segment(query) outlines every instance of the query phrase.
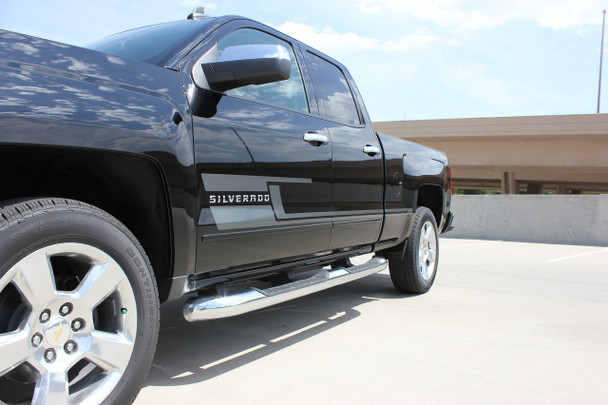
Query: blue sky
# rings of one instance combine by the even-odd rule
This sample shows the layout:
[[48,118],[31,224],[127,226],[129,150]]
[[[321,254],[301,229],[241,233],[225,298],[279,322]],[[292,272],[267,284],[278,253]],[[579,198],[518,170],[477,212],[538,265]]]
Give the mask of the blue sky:
[[[596,112],[602,16],[602,10],[608,7],[608,0],[319,0],[298,1],[238,0],[193,1],[189,0],[0,0],[0,28],[78,45],[84,45],[106,35],[142,25],[182,19],[197,5],[204,6],[209,15],[239,14],[269,24],[326,53],[345,64],[355,78],[373,121],[592,113]],[[604,72],[601,112],[608,112],[607,71],[608,55],[604,55]]]

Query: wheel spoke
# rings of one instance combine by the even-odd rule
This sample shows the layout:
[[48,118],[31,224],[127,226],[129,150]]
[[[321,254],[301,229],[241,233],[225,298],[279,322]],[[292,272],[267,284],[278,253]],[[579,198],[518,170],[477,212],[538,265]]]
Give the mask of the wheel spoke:
[[69,390],[67,376],[64,370],[59,372],[48,372],[43,374],[35,389],[32,404],[41,405],[53,404],[54,405],[67,405],[69,402]]
[[436,254],[436,250],[432,248],[429,248],[428,251],[428,260],[430,263],[434,263],[435,262]]
[[0,376],[11,370],[15,367],[21,364],[29,358],[28,342],[28,335],[26,331],[18,331],[4,334],[0,334]]
[[429,264],[426,258],[426,256],[420,259],[420,267],[422,274],[425,277],[423,278],[428,278],[429,274]]
[[430,239],[432,236],[432,227],[429,223],[425,223],[423,230],[423,238],[421,242],[425,246],[429,243]]
[[84,356],[98,366],[106,371],[111,372],[117,370],[123,372],[127,366],[133,350],[133,342],[122,335],[114,334],[105,332],[95,331],[91,334],[93,338],[89,352]]
[[80,285],[77,290],[77,294],[86,308],[92,310],[111,294],[115,291],[118,285],[122,282],[125,277],[124,273],[116,263],[112,261],[106,263],[94,265]]
[[17,271],[12,280],[17,288],[33,308],[40,308],[56,297],[56,295],[53,271],[47,254],[41,250],[30,255],[19,262],[15,267]]

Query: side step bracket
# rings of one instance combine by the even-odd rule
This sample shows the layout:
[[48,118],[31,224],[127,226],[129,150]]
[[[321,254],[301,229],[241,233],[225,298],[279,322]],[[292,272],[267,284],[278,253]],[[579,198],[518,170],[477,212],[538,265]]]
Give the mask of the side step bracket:
[[302,279],[278,286],[265,289],[252,288],[233,294],[218,296],[207,296],[198,298],[185,304],[183,311],[184,316],[187,321],[192,322],[230,317],[239,315],[274,305],[352,281],[378,272],[386,269],[389,261],[377,255],[364,264],[327,270],[323,269],[308,278]]

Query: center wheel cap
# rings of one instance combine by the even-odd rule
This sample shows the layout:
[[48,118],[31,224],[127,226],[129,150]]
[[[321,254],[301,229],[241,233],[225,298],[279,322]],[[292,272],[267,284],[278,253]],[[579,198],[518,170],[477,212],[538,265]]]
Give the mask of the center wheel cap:
[[46,341],[50,346],[55,347],[62,347],[69,339],[71,335],[70,326],[68,322],[64,319],[60,319],[49,323],[45,328],[44,334]]

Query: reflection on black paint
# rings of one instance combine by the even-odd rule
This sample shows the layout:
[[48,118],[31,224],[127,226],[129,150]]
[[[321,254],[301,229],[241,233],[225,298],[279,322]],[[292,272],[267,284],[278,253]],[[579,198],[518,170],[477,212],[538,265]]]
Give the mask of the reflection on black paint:
[[14,131],[3,135],[5,141],[18,142],[27,136],[28,142],[46,144],[85,146],[139,152],[174,151],[182,163],[192,164],[193,156],[190,137],[172,121],[173,112],[185,109],[185,99],[177,73],[153,65],[124,59],[90,50],[0,30],[0,65],[6,67],[0,70],[0,85],[2,113],[0,119],[25,118],[39,129],[34,132]]

